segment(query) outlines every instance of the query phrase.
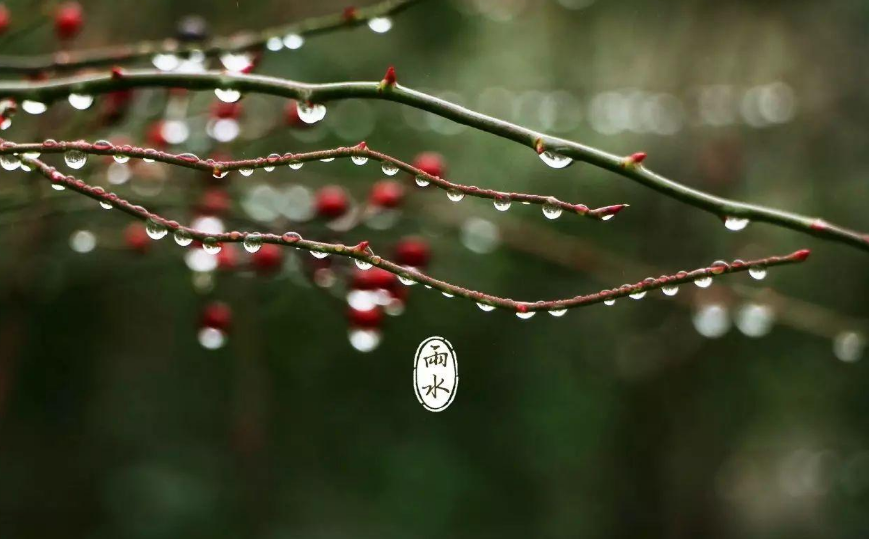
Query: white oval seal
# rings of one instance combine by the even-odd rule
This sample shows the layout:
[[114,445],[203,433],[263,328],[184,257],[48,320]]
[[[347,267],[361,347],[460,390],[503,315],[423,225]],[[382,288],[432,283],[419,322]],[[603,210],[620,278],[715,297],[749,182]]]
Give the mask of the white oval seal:
[[429,411],[438,412],[445,410],[451,403],[455,397],[459,379],[457,365],[457,356],[451,344],[446,340],[440,337],[429,337],[419,345],[416,352],[413,373],[415,393],[419,402]]

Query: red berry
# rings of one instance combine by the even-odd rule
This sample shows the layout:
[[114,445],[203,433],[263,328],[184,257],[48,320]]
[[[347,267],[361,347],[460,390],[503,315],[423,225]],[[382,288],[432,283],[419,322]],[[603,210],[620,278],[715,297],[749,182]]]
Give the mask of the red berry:
[[413,166],[435,177],[442,177],[445,173],[446,170],[445,161],[441,154],[434,152],[424,152],[417,155],[414,160]]
[[10,14],[8,9],[4,4],[0,4],[0,34],[4,33],[7,30],[10,23]]
[[227,331],[231,325],[232,317],[232,313],[230,308],[227,304],[220,302],[212,302],[204,307],[201,318],[201,326],[208,327],[223,331]]
[[305,128],[309,127],[312,125],[305,122],[299,117],[298,110],[298,103],[294,100],[289,100],[285,106],[284,113],[285,122],[288,127]]
[[217,263],[218,268],[222,270],[230,270],[235,268],[238,263],[238,251],[235,245],[230,243],[228,244],[224,243],[221,249],[216,255]]
[[251,255],[251,263],[258,274],[268,274],[278,271],[282,267],[283,261],[283,249],[277,245],[269,243],[263,243],[259,250]]
[[401,265],[419,268],[427,266],[431,256],[429,245],[424,239],[417,237],[407,237],[400,240],[395,247],[395,262]]
[[149,144],[155,147],[160,148],[167,146],[167,141],[163,133],[164,122],[160,120],[152,123],[148,128],[146,136]]
[[370,198],[371,205],[387,208],[394,208],[400,205],[404,196],[404,187],[398,182],[391,180],[381,180],[374,184],[371,191]]
[[223,119],[237,119],[241,114],[242,110],[242,106],[240,102],[228,103],[218,100],[216,100],[211,104],[210,111],[212,117]]
[[354,272],[351,287],[358,290],[373,290],[386,289],[388,290],[397,288],[398,281],[396,275],[378,267],[374,267],[367,270],[357,270]]
[[338,186],[326,186],[321,188],[316,192],[315,199],[315,205],[318,216],[326,218],[332,219],[342,216],[347,212],[349,205],[348,197],[344,189]]
[[59,6],[55,14],[55,29],[57,36],[61,39],[70,39],[79,33],[83,24],[83,11],[81,5],[76,2],[65,2]]
[[124,239],[127,246],[134,251],[144,254],[150,247],[150,243],[151,241],[144,227],[141,223],[132,223],[125,228]]
[[226,190],[218,188],[210,188],[205,191],[198,205],[199,211],[206,215],[217,215],[226,213],[230,208],[231,202],[231,198]]
[[364,328],[371,329],[380,327],[383,321],[383,311],[378,307],[368,310],[359,310],[351,308],[348,309],[347,314],[351,326],[359,328]]

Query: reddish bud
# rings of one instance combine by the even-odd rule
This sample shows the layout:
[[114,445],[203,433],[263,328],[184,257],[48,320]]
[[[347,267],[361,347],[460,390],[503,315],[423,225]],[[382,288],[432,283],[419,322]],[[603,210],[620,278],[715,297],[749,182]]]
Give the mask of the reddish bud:
[[813,230],[818,230],[816,231],[826,230],[829,226],[827,222],[821,219],[815,219],[809,227]]
[[413,162],[413,166],[432,176],[439,177],[443,177],[446,170],[445,160],[441,154],[434,152],[424,152],[417,155]]
[[349,308],[347,312],[348,319],[351,326],[359,328],[373,329],[381,326],[384,318],[382,310],[378,307],[368,310],[360,310]]
[[0,34],[4,33],[8,29],[10,22],[10,13],[8,9],[4,4],[0,4]]
[[349,205],[349,200],[344,188],[337,186],[326,186],[319,189],[315,195],[315,206],[317,214],[321,217],[329,219],[337,218],[343,215],[348,211]]
[[388,88],[394,87],[397,82],[396,72],[394,66],[389,66],[380,84],[380,90]]
[[212,302],[205,306],[202,312],[201,319],[201,326],[217,329],[225,332],[229,330],[232,320],[232,313],[230,308],[227,304],[220,302]]
[[535,140],[535,149],[538,154],[542,154],[546,151],[544,143],[541,137]]
[[645,152],[639,152],[632,154],[625,159],[624,162],[625,165],[632,166],[638,165],[646,159],[647,155]]
[[113,66],[110,71],[111,75],[111,78],[115,79],[119,79],[123,77],[124,73],[123,69],[119,66]]
[[368,248],[370,243],[367,241],[363,241],[358,244],[351,249],[354,251],[361,252],[365,252]]
[[796,260],[800,261],[804,261],[808,258],[811,253],[809,249],[804,249],[802,250],[797,251],[792,255]]
[[404,196],[404,187],[398,182],[391,180],[381,180],[374,184],[371,191],[369,200],[372,205],[384,208],[394,208],[399,206],[403,200]]
[[124,240],[127,247],[136,252],[143,254],[147,252],[150,247],[151,243],[144,226],[140,223],[134,222],[127,226],[124,233]]
[[419,268],[426,267],[429,263],[431,254],[429,245],[424,239],[417,237],[407,237],[402,239],[395,245],[395,262],[401,265]]
[[363,149],[363,150],[368,148],[367,145],[368,144],[364,141],[362,141],[358,144],[357,144],[355,148],[359,149]]
[[262,275],[276,272],[282,267],[283,261],[283,251],[281,247],[277,245],[269,243],[263,243],[259,250],[251,255],[251,262],[256,272]]
[[373,267],[367,270],[356,270],[353,275],[351,287],[358,290],[375,290],[384,289],[391,290],[397,288],[398,280],[395,275],[379,267]]
[[222,270],[230,270],[235,268],[238,264],[238,251],[235,245],[231,243],[223,243],[220,251],[216,255],[217,267]]
[[344,21],[349,22],[356,20],[358,13],[357,8],[353,6],[348,6],[343,10],[342,17]]
[[58,7],[55,16],[55,31],[58,37],[63,40],[70,39],[77,35],[80,31],[83,25],[83,11],[81,5],[77,2],[65,2]]

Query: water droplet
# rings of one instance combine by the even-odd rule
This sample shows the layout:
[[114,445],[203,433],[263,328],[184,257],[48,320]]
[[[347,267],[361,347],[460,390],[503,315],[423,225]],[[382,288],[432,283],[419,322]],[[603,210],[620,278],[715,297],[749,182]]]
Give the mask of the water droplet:
[[354,328],[349,331],[348,335],[351,346],[358,351],[363,353],[367,353],[372,351],[378,347],[381,341],[381,335],[380,331],[371,329],[358,329]]
[[273,36],[266,41],[266,47],[269,51],[276,52],[281,50],[284,46],[283,42],[281,38],[276,36]]
[[450,201],[457,202],[461,201],[465,197],[464,193],[458,190],[454,189],[447,190],[447,197]]
[[217,98],[221,101],[227,103],[234,103],[238,101],[241,97],[241,93],[237,90],[233,89],[229,89],[215,88],[214,92]]
[[295,33],[291,33],[286,35],[283,39],[283,43],[285,47],[291,50],[296,50],[300,48],[304,45],[305,39],[300,35]]
[[772,329],[775,318],[774,311],[768,306],[754,303],[750,303],[742,306],[737,312],[735,316],[735,324],[740,331],[747,336],[756,338],[761,337],[769,333]]
[[447,298],[453,298],[454,296],[453,294],[449,293],[444,291],[443,293],[442,291],[442,295]]
[[226,70],[232,72],[243,72],[249,69],[253,64],[251,56],[247,53],[234,53],[228,52],[220,55],[220,60]]
[[10,154],[0,155],[0,165],[3,169],[7,171],[11,171],[17,169],[21,164],[21,163],[17,156]]
[[173,235],[174,241],[180,246],[184,247],[188,246],[192,243],[193,239],[190,233],[183,229],[177,229]]
[[330,253],[321,251],[311,250],[310,252],[313,257],[319,259],[323,259],[329,256],[329,254]]
[[698,277],[693,281],[695,285],[701,288],[708,288],[712,284],[713,278],[707,275],[702,276]]
[[[268,163],[273,163],[280,159],[281,157],[280,155],[276,153],[271,153],[267,158]],[[275,165],[271,165],[263,167],[264,171],[269,172],[274,171],[275,169]]]
[[0,130],[5,130],[11,127],[12,122],[11,118],[7,117],[3,118],[2,117],[2,121],[0,121]]
[[306,123],[313,124],[322,120],[326,114],[326,107],[322,104],[310,104],[302,102],[297,103],[297,110],[299,118]]
[[607,221],[612,219],[613,217],[614,219],[615,214],[608,214],[601,217],[602,222],[603,221]]
[[93,251],[97,244],[97,238],[93,233],[87,230],[78,230],[73,233],[70,238],[70,247],[75,251],[84,254]]
[[219,170],[215,169],[212,174],[214,178],[219,179],[221,179],[227,176],[229,172],[228,170]]
[[40,157],[41,153],[39,152],[24,152],[22,155],[23,157],[31,159],[36,159]]
[[633,293],[629,295],[629,297],[635,300],[639,300],[645,297],[648,291],[642,290]]
[[241,168],[240,170],[239,168],[239,173],[243,176],[249,177],[250,176],[254,173],[254,169],[252,168]]
[[425,178],[421,176],[416,176],[415,180],[416,184],[420,187],[425,187],[429,185],[430,185],[430,181]]
[[129,156],[121,154],[114,154],[113,157],[114,161],[118,163],[123,164],[129,162],[130,158]]
[[152,65],[159,70],[165,72],[173,71],[178,68],[180,64],[180,60],[176,55],[170,54],[156,54],[152,59]]
[[56,190],[57,191],[61,191],[65,190],[65,186],[58,183],[52,183],[51,185],[52,189]]
[[552,220],[556,219],[561,216],[563,210],[560,206],[550,203],[545,203],[542,207],[542,211],[545,217]]
[[388,32],[392,28],[393,24],[392,20],[387,17],[376,17],[369,20],[368,23],[369,28],[373,31],[380,34]]
[[556,169],[561,169],[567,167],[573,162],[572,158],[548,151],[545,151],[539,154],[540,159],[549,166]]
[[355,263],[356,266],[361,270],[368,270],[372,268],[372,264],[366,261],[359,259],[354,259]]
[[749,275],[753,278],[757,280],[763,280],[767,275],[767,267],[760,265],[756,265],[758,266],[753,266],[749,268]]
[[146,232],[149,237],[154,240],[159,240],[166,236],[168,232],[167,228],[162,224],[152,219],[149,219],[146,224]]
[[494,206],[496,210],[501,211],[506,211],[510,208],[512,203],[510,199],[505,197],[499,197],[494,199]]
[[709,338],[719,338],[728,332],[731,326],[731,322],[726,308],[721,305],[715,304],[708,304],[700,307],[694,315],[692,320],[696,330],[703,336]]
[[225,333],[218,329],[210,327],[205,327],[199,330],[197,337],[199,342],[202,347],[208,350],[216,350],[222,348],[225,344],[227,339]]
[[724,223],[726,228],[731,231],[740,231],[746,228],[749,224],[750,220],[746,218],[726,217]]
[[401,283],[407,286],[411,286],[416,284],[416,281],[407,276],[403,275],[398,275],[398,278]]
[[94,97],[90,95],[80,94],[71,93],[68,97],[68,101],[72,107],[78,110],[86,110],[92,105],[94,101]]
[[605,299],[603,303],[607,306],[611,306],[615,304],[616,300],[614,298]]
[[354,164],[359,165],[359,166],[364,165],[368,162],[369,158],[365,156],[361,156],[353,155],[355,156],[351,156],[351,160]]
[[556,309],[548,311],[550,315],[551,315],[555,317],[561,317],[566,314],[567,310],[566,308],[564,309]]
[[496,307],[492,305],[483,303],[481,302],[477,302],[476,304],[481,310],[485,312],[489,312],[493,311]]
[[678,293],[679,289],[680,288],[676,285],[666,285],[661,288],[662,291],[664,295],[669,296],[674,296]]
[[381,167],[383,173],[388,176],[393,176],[398,173],[399,170],[397,166],[390,162],[384,161]]
[[852,331],[845,331],[838,334],[835,338],[833,344],[834,355],[840,360],[846,362],[856,362],[861,358],[864,352],[866,343],[864,337],[859,333]]
[[26,112],[30,114],[37,115],[44,113],[47,109],[47,105],[41,102],[29,100],[23,100],[21,104],[22,109]]
[[69,150],[64,153],[64,160],[67,166],[73,169],[81,169],[86,164],[87,160],[87,155],[82,151],[72,149],[74,150]]
[[99,201],[99,203],[102,208],[107,210],[111,210],[113,207],[111,203],[107,201],[103,200]]
[[329,158],[324,158],[319,160],[324,163],[328,163],[333,161],[336,159],[333,157],[327,157]]
[[521,319],[526,320],[532,318],[536,313],[536,311],[528,311],[524,312],[516,312],[516,316]]
[[254,233],[246,235],[243,241],[243,246],[246,251],[250,253],[255,253],[261,249],[263,243],[263,239],[262,235]]
[[194,163],[198,162],[199,160],[198,156],[192,153],[183,153],[177,156],[178,158],[187,162]]
[[208,237],[203,240],[202,247],[205,252],[209,254],[214,255],[218,254],[222,249],[222,243],[218,242],[216,238],[212,237]]
[[298,170],[302,168],[304,164],[304,162],[294,161],[295,162],[290,162],[288,166],[292,169],[294,170]]

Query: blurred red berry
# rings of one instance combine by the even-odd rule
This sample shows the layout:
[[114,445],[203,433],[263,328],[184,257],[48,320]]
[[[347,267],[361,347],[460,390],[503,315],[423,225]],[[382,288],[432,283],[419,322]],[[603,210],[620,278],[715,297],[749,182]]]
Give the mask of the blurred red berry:
[[424,239],[417,237],[407,237],[402,239],[395,245],[395,262],[401,265],[419,268],[426,267],[430,259],[430,248],[428,244]]
[[435,177],[442,177],[446,171],[445,160],[441,154],[434,152],[424,152],[417,155],[414,159],[413,166]]
[[226,332],[229,328],[232,321],[232,313],[230,308],[227,304],[220,302],[213,302],[206,305],[202,311],[201,322],[201,326],[217,329]]
[[351,326],[359,328],[373,329],[381,326],[383,321],[383,311],[378,307],[368,310],[360,310],[352,308],[348,308],[347,315]]
[[218,215],[226,213],[230,208],[231,202],[231,198],[225,189],[217,188],[209,188],[204,193],[198,205],[199,211],[206,215]]
[[241,114],[242,110],[242,106],[240,102],[228,103],[218,100],[212,102],[210,109],[211,116],[215,118],[226,119],[237,119]]
[[124,239],[127,247],[134,251],[141,253],[147,252],[150,247],[150,239],[143,224],[135,222],[127,226],[124,233]]
[[4,4],[0,4],[0,34],[4,33],[8,29],[10,22],[10,14],[8,9]]
[[397,288],[398,281],[396,275],[378,267],[374,267],[367,270],[356,270],[353,275],[351,287],[358,290],[375,290],[384,289],[388,290]]
[[372,188],[370,195],[370,203],[375,206],[386,208],[394,208],[400,205],[404,197],[404,188],[399,182],[392,180],[382,180],[375,183]]
[[79,33],[83,25],[83,11],[81,5],[77,2],[65,2],[58,7],[55,16],[55,29],[57,36],[61,39],[71,39]]
[[285,122],[288,127],[307,128],[311,126],[311,124],[306,123],[299,117],[298,108],[298,103],[294,100],[289,100],[286,105],[284,111]]
[[147,130],[146,136],[148,144],[157,148],[162,148],[167,145],[167,141],[163,133],[164,122],[161,119],[152,123]]
[[348,211],[349,205],[349,199],[344,189],[338,186],[326,186],[319,189],[315,195],[315,207],[318,216],[329,219],[333,219],[342,216]]
[[263,243],[259,250],[251,255],[251,263],[256,272],[260,274],[269,274],[278,271],[282,267],[283,261],[283,249],[277,245],[269,243]]
[[234,243],[224,243],[220,251],[216,254],[217,264],[218,268],[222,270],[230,270],[235,268],[238,264],[238,251]]

